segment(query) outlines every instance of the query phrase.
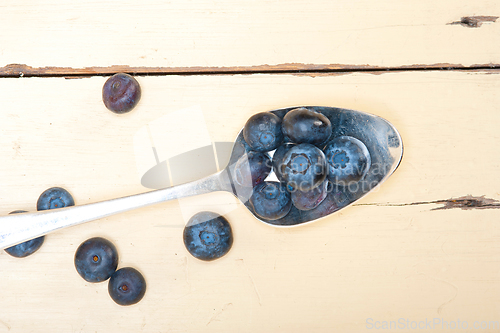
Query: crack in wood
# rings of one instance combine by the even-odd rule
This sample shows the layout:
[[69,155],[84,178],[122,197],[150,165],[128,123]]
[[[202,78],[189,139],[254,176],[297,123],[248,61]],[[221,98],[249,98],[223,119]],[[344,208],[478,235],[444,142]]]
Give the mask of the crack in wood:
[[109,76],[121,72],[141,76],[191,75],[238,75],[261,74],[284,74],[316,76],[321,75],[342,75],[359,72],[374,74],[381,74],[391,72],[418,71],[441,71],[496,72],[500,71],[500,64],[480,64],[469,66],[458,64],[440,63],[428,65],[412,65],[389,67],[385,67],[365,65],[327,64],[318,64],[284,63],[286,64],[249,66],[217,67],[136,67],[124,65],[117,65],[105,67],[88,67],[82,68],[60,67],[33,67],[23,64],[10,64],[0,68],[0,78],[41,77],[51,77],[80,78],[98,76]]
[[357,204],[355,206],[398,206],[396,207],[407,206],[423,205],[434,204],[440,204],[444,206],[431,209],[432,211],[436,210],[459,209],[465,210],[480,209],[500,209],[500,201],[483,196],[477,197],[468,195],[461,197],[457,198],[453,198],[445,200],[440,200],[420,202],[408,203],[397,204],[385,203],[386,204],[379,203]]
[[461,25],[465,27],[474,28],[476,28],[481,27],[484,22],[490,22],[494,23],[500,17],[496,16],[464,16],[466,17],[462,17],[460,21],[458,21],[452,22],[447,24],[452,25]]

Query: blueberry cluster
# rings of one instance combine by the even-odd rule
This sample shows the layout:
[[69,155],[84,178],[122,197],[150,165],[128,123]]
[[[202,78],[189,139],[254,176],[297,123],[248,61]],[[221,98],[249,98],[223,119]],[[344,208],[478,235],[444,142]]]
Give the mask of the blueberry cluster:
[[122,268],[117,270],[118,262],[118,253],[116,248],[109,240],[99,237],[94,237],[83,242],[76,251],[74,259],[75,267],[80,276],[88,282],[95,283],[105,281],[109,279],[108,286],[108,292],[112,299],[119,305],[131,305],[140,301],[144,296],[146,289],[146,283],[144,278],[140,272],[133,268],[129,267]]
[[[324,201],[331,189],[335,186],[345,187],[364,178],[368,172],[371,162],[370,155],[365,145],[359,139],[348,136],[334,136],[332,125],[328,117],[317,111],[304,107],[288,110],[281,119],[277,114],[270,112],[262,112],[250,117],[243,130],[243,137],[249,150],[237,161],[233,170],[233,182],[235,186],[252,187],[252,193],[248,201],[256,215],[267,220],[277,220],[287,215],[293,206],[302,211],[314,210]],[[272,170],[279,182],[265,180]],[[267,154],[274,150],[271,164]]]
[[[44,191],[37,200],[37,204],[36,206],[38,211],[61,208],[75,205],[75,203],[70,193],[65,189],[58,187],[53,187]],[[41,236],[34,239],[30,240],[24,242],[5,249],[4,251],[13,257],[22,258],[29,256],[38,250],[44,242],[45,236]],[[8,214],[26,213],[26,211],[21,210],[17,210]]]

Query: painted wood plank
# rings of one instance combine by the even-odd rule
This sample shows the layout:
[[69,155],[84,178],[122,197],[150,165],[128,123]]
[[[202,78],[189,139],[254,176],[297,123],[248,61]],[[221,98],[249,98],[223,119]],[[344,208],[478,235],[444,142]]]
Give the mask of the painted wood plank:
[[492,0],[465,1],[398,0],[366,1],[307,1],[303,0],[283,1],[234,1],[222,0],[170,1],[148,0],[139,2],[131,1],[74,1],[69,3],[61,0],[39,1],[28,0],[20,1],[5,0],[0,7],[0,29],[3,33],[0,39],[0,67],[12,64],[22,64],[36,68],[65,67],[75,69],[122,65],[142,68],[147,67],[160,68],[164,71],[194,67],[227,67],[238,70],[259,66],[315,66],[337,67],[368,66],[391,67],[421,65],[449,64],[464,66],[499,64],[499,48],[500,24],[493,21],[500,15],[500,3]]
[[[500,239],[497,208],[432,210],[445,204],[425,203],[470,195],[500,200],[498,172],[500,165],[498,132],[500,75],[483,73],[424,72],[325,76],[261,75],[137,77],[143,89],[143,98],[134,112],[119,116],[107,111],[100,100],[103,77],[68,80],[61,78],[0,79],[3,104],[0,120],[2,162],[0,166],[0,214],[17,209],[33,210],[39,194],[49,186],[67,187],[79,205],[147,190],[139,182],[145,165],[155,162],[150,143],[141,139],[140,130],[149,125],[153,138],[168,138],[167,142],[155,141],[160,160],[184,147],[191,149],[195,143],[232,141],[249,116],[260,111],[296,105],[323,105],[350,108],[376,114],[392,122],[402,134],[405,150],[401,166],[388,181],[357,204],[310,225],[289,229],[278,229],[259,223],[227,193],[207,195],[180,202],[171,202],[93,222],[48,235],[44,246],[33,256],[21,260],[0,253],[2,293],[0,300],[0,331],[85,332],[166,332],[305,332],[359,332],[384,321],[418,323],[431,320],[436,331],[450,332],[458,319],[468,325],[498,325]],[[103,236],[116,243],[120,256],[119,267],[134,266],[145,274],[149,288],[144,299],[133,307],[119,307],[108,298],[106,283],[88,284],[78,276],[72,262],[77,245],[91,236]],[[201,208],[224,212],[234,229],[235,243],[226,257],[208,264],[190,257],[181,240],[185,219]],[[163,120],[186,120],[183,125],[165,126],[163,134],[156,134]]]

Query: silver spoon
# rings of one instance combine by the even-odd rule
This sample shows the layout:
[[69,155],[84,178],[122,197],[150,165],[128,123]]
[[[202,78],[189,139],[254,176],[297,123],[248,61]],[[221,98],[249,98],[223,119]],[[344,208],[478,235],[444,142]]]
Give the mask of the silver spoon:
[[[259,221],[275,226],[294,226],[313,221],[333,213],[351,204],[371,191],[387,179],[397,168],[401,160],[403,152],[402,140],[394,126],[384,119],[370,114],[352,110],[328,107],[306,106],[305,107],[322,113],[331,121],[333,129],[332,137],[343,136],[351,136],[360,140],[366,145],[371,157],[371,166],[366,176],[353,187],[333,186],[327,197],[317,208],[307,211],[300,211],[294,207],[285,217],[277,220],[265,220],[256,216],[248,200],[252,190],[241,191],[232,181],[231,172],[236,162],[247,152],[248,148],[244,141],[241,130],[236,140],[228,165],[224,170],[202,179],[181,185],[101,202],[33,213],[14,214],[0,217],[0,249],[5,248],[41,236],[59,229],[106,217],[112,215],[170,200],[217,191],[226,191],[234,194]],[[282,118],[289,111],[298,107],[294,107],[270,111]]]

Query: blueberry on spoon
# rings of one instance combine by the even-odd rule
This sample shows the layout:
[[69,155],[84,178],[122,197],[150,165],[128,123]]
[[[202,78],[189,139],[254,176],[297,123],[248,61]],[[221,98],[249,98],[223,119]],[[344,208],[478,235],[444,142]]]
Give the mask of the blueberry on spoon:
[[240,158],[235,165],[233,172],[233,178],[236,183],[240,186],[247,187],[252,187],[264,181],[271,171],[271,160],[267,154],[261,152],[249,151]]
[[345,186],[356,183],[364,178],[370,169],[371,163],[371,157],[367,148],[363,142],[356,138],[349,136],[340,136],[328,142],[323,150],[327,160],[329,169],[328,178],[334,183],[338,185]]
[[282,143],[284,138],[282,130],[282,121],[278,116],[270,112],[261,112],[254,115],[248,119],[243,130],[243,136],[246,142],[251,148],[253,150],[261,152],[267,152],[275,149]]
[[284,136],[294,143],[307,143],[319,146],[328,140],[332,132],[332,126],[330,120],[323,114],[307,108],[298,108],[290,111],[284,116],[282,123],[282,129]]
[[265,181],[255,187],[252,195],[249,201],[256,215],[267,220],[274,220],[279,219],[285,216],[290,212],[292,205],[291,196],[283,183],[269,181]]
[[109,241],[100,237],[94,237],[83,242],[76,251],[74,260],[76,269],[80,276],[88,282],[93,282],[91,283],[106,281],[115,272],[118,265],[118,254],[115,246]]
[[324,153],[320,149],[313,145],[304,143],[291,147],[282,158],[281,164],[278,167],[283,180],[290,188],[306,192],[311,190],[320,185],[325,180],[328,171],[327,164]]
[[134,268],[126,267],[118,270],[112,275],[108,283],[108,291],[111,298],[118,304],[124,306],[138,303],[143,297],[146,291],[146,282],[142,274]]
[[304,191],[296,190],[292,191],[291,196],[292,202],[295,207],[300,210],[305,211],[311,210],[319,206],[328,195],[328,187],[329,183],[326,179],[322,184],[308,191]]

